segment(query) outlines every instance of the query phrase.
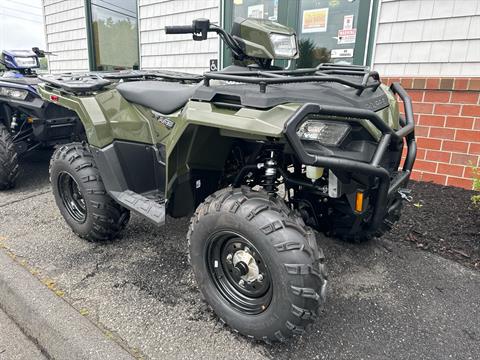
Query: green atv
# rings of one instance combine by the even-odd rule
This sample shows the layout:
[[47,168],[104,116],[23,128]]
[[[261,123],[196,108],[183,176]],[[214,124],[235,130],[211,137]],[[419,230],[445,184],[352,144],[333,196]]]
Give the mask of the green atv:
[[[90,241],[113,239],[127,224],[131,210],[162,226],[167,214],[173,217],[192,216],[188,234],[190,260],[202,293],[222,321],[244,335],[269,342],[282,341],[295,334],[301,334],[319,315],[319,309],[325,298],[327,279],[323,252],[317,245],[313,228],[323,233],[353,240],[363,240],[385,232],[398,217],[416,154],[413,116],[410,98],[398,83],[388,87],[380,83],[379,74],[364,67],[324,64],[312,69],[284,70],[273,65],[273,59],[294,59],[298,57],[297,38],[291,29],[270,21],[243,19],[236,20],[231,35],[203,18],[188,26],[167,26],[166,33],[191,33],[195,40],[205,40],[208,32],[216,32],[232,50],[235,64],[222,71],[205,73],[202,82],[186,81],[180,76],[168,82],[148,79],[111,83],[104,78],[61,76],[44,77],[45,84],[41,88],[42,97],[75,111],[84,125],[88,143],[73,143],[59,148],[52,158],[50,172],[54,195],[61,213],[76,234]],[[396,95],[403,100],[406,118],[400,116]],[[404,145],[408,147],[405,161],[399,170]]]

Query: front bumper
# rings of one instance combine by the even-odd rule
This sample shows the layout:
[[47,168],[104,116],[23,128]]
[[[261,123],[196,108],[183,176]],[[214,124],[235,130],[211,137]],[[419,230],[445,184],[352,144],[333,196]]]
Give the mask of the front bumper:
[[[353,108],[347,108],[306,103],[289,119],[285,126],[284,135],[298,158],[303,164],[313,166],[358,173],[379,178],[378,191],[370,228],[374,230],[379,227],[388,211],[388,205],[400,188],[407,184],[415,161],[417,149],[414,132],[414,119],[411,99],[399,83],[393,83],[391,87],[392,92],[400,97],[404,104],[406,118],[400,117],[400,128],[396,131],[389,126],[373,111]],[[368,163],[345,158],[333,157],[311,154],[306,151],[300,139],[297,135],[297,129],[304,119],[311,114],[369,120],[382,134],[375,151],[372,160]],[[402,143],[406,139],[407,154],[401,170],[400,169],[392,179],[390,172],[380,165],[390,145]]]

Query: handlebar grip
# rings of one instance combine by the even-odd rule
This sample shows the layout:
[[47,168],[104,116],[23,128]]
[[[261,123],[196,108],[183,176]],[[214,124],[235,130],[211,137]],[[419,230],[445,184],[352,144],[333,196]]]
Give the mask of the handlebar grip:
[[180,26],[165,26],[165,33],[168,34],[190,34],[194,33],[194,29],[193,25],[184,25]]

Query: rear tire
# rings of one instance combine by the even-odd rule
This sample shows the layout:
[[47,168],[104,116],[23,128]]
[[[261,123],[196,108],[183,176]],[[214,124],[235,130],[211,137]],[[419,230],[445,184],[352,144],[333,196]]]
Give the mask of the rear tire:
[[0,190],[6,190],[14,187],[17,178],[19,173],[19,166],[18,155],[15,149],[13,139],[8,130],[4,125],[0,123]]
[[[308,325],[318,318],[320,308],[324,301],[327,280],[323,253],[317,246],[315,235],[311,229],[305,226],[303,220],[289,209],[281,199],[269,196],[265,191],[256,192],[247,187],[237,188],[229,188],[220,190],[208,197],[198,208],[192,219],[188,234],[191,262],[200,290],[222,322],[227,324],[237,332],[252,338],[268,342],[282,342],[291,336],[303,334]],[[237,255],[247,257],[249,264],[254,263],[258,271],[254,271],[239,262],[234,263]],[[253,280],[241,280],[254,274],[258,276]]]
[[72,143],[63,146],[56,150],[52,157],[50,164],[50,179],[56,203],[63,217],[75,233],[86,240],[96,242],[109,240],[115,238],[127,225],[130,215],[129,211],[118,204],[108,195],[93,157],[87,145],[80,143]]

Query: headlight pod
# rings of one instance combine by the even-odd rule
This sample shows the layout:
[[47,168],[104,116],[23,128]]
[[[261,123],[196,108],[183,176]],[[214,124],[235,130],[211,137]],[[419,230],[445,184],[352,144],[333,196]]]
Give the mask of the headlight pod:
[[293,58],[297,53],[297,45],[295,35],[287,35],[283,34],[271,33],[270,35],[270,39],[275,52],[276,57]]
[[34,57],[15,57],[14,59],[16,63],[19,67],[26,68],[38,67],[37,59]]
[[297,129],[297,134],[301,140],[305,140],[316,141],[326,146],[338,146],[347,135],[350,130],[350,124],[329,121],[315,120],[307,120]]
[[12,98],[19,100],[25,100],[28,95],[28,91],[20,89],[5,87],[0,87],[0,96]]

